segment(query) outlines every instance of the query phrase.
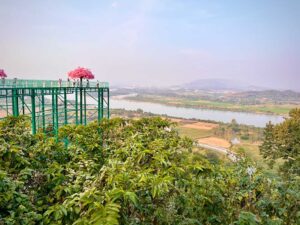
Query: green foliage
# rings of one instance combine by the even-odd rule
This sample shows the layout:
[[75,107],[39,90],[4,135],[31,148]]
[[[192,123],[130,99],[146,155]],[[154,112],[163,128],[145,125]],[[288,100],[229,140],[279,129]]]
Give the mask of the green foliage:
[[291,174],[300,175],[300,113],[300,109],[294,109],[290,111],[289,117],[285,121],[280,124],[274,126],[270,123],[266,126],[264,134],[264,141],[260,148],[262,154],[266,159],[270,160],[270,164],[273,164],[275,159],[283,159],[284,163],[281,169],[286,174]]
[[[0,122],[0,224],[113,224],[260,224],[296,224],[299,220],[299,180],[295,179],[288,183],[283,182],[280,178],[267,179],[259,169],[250,178],[246,169],[252,163],[242,159],[234,165],[223,165],[217,162],[211,163],[202,156],[192,153],[192,141],[186,138],[180,138],[172,123],[160,118],[146,118],[138,120],[125,120],[119,118],[92,123],[86,126],[76,126],[70,125],[62,127],[59,132],[59,140],[42,134],[31,135],[28,120],[23,117],[16,118],[12,117]],[[64,144],[68,139],[68,147]]]

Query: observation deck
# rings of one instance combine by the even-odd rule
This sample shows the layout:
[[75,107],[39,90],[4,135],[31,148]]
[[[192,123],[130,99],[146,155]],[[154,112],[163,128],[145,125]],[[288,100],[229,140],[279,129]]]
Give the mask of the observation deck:
[[31,119],[32,129],[33,134],[39,131],[57,133],[60,126],[68,124],[81,124],[85,125],[89,122],[96,120],[100,121],[103,118],[109,118],[109,86],[108,82],[103,82],[83,80],[81,83],[79,80],[34,80],[12,79],[0,79],[0,119],[10,116],[28,115]]

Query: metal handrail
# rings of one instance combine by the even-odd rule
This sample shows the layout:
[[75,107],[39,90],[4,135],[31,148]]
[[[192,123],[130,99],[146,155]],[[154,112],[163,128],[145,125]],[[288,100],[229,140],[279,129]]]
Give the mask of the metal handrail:
[[[12,88],[10,87],[17,88],[40,88],[47,87],[45,88],[52,87],[58,87],[56,88],[65,87],[80,87],[80,83],[79,80],[71,80],[67,81],[61,80],[62,81],[56,80],[32,80],[18,79],[14,78],[16,79],[1,79],[0,82],[0,88]],[[108,88],[110,83],[106,82],[98,82],[93,81],[83,80],[82,83],[82,87],[91,87]]]

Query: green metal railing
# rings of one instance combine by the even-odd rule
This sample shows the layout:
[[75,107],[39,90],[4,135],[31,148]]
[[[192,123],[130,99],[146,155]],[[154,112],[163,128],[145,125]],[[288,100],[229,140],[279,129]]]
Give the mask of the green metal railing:
[[[4,87],[25,88],[32,88],[53,87],[80,87],[80,83],[79,80],[71,80],[67,81],[63,80],[59,81],[60,80],[30,80],[18,79],[14,78],[16,79],[1,79],[0,83],[0,87]],[[82,82],[82,87],[91,87],[108,88],[109,86],[108,82],[101,82],[84,80]]]

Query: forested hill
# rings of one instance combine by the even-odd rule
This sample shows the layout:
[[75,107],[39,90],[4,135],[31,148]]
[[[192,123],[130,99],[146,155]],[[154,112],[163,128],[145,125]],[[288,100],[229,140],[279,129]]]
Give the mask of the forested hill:
[[192,140],[179,137],[171,122],[158,118],[134,120],[125,120],[119,118],[92,123],[86,126],[76,126],[70,125],[60,128],[58,139],[44,134],[31,135],[29,120],[23,117],[10,117],[0,122],[0,224],[80,224],[111,225],[118,224],[141,224],[145,225],[172,224],[223,224],[270,224],[297,224],[299,220],[299,179],[290,177],[288,182],[279,176],[267,176],[262,168],[257,168],[250,173],[249,169],[256,164],[244,159],[235,164],[211,163],[202,156],[192,152]]
[[178,97],[195,98],[212,100],[217,101],[232,102],[247,104],[256,104],[270,103],[277,104],[300,104],[300,93],[294,91],[288,90],[284,91],[274,90],[252,91],[238,91],[230,90],[215,92],[210,92],[212,91],[198,89],[194,90],[185,89],[151,88],[133,88],[129,89],[123,88],[112,89],[112,95],[122,95],[131,94],[135,93],[139,95],[156,95],[168,97]]
[[300,93],[288,90],[286,91],[271,90],[267,90],[265,91],[256,91],[238,92],[230,94],[229,94],[223,98],[227,99],[225,98],[232,99],[242,99],[245,101],[246,98],[249,102],[252,101],[257,101],[262,102],[267,101],[265,102],[281,103],[283,104],[288,103],[292,103],[299,104],[300,102]]

